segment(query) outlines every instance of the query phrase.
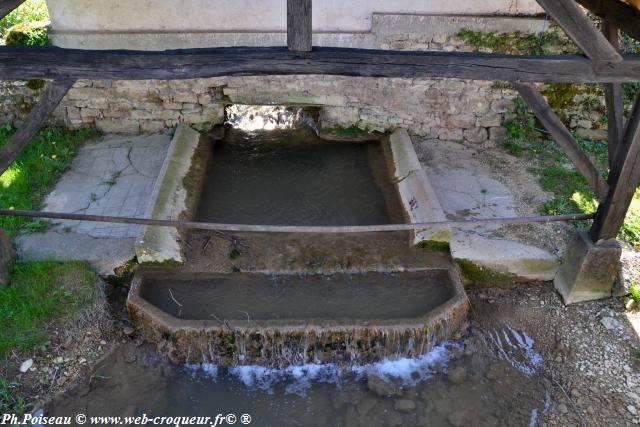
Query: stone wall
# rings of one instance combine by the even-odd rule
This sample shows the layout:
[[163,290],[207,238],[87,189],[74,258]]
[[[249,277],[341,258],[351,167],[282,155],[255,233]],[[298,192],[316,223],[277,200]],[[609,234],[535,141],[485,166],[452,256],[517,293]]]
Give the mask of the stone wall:
[[[202,131],[224,121],[224,106],[231,103],[262,105],[312,105],[321,107],[321,127],[356,127],[367,130],[388,130],[404,126],[419,135],[449,140],[466,140],[479,143],[499,139],[505,134],[502,125],[512,111],[515,92],[492,82],[451,79],[400,79],[344,77],[313,75],[298,76],[223,77],[175,81],[78,81],[54,113],[54,120],[71,127],[94,126],[104,132],[129,133],[150,133],[168,130],[183,122]],[[342,34],[349,46],[401,50],[468,51],[473,49],[456,35],[464,28],[480,31],[519,31],[531,34],[540,28],[541,20],[532,18],[501,17],[402,15],[375,15],[371,32],[352,37]],[[19,122],[35,103],[42,88],[37,82],[0,82],[0,121]],[[132,47],[130,39],[123,47]]]
[[[203,131],[224,121],[224,104],[233,103],[263,105],[276,105],[285,104],[321,106],[320,123],[323,128],[356,126],[362,129],[383,131],[403,126],[420,135],[449,140],[466,140],[477,142],[500,138],[503,134],[502,123],[513,108],[512,98],[516,95],[512,90],[495,88],[492,82],[449,79],[398,79],[341,77],[313,75],[309,76],[282,76],[234,77],[173,81],[78,81],[54,113],[54,119],[70,127],[93,126],[104,132],[129,133],[145,133],[160,132],[173,128],[179,123],[185,123]],[[22,82],[5,82],[0,88],[0,121],[19,121],[35,102],[41,89],[30,89]]]

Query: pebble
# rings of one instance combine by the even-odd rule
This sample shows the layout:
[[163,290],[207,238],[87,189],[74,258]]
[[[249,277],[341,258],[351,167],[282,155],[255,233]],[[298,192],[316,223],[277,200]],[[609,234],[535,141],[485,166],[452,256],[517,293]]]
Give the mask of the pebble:
[[123,329],[123,333],[128,336],[133,334],[135,330],[134,329],[134,328],[127,326],[126,325]]
[[62,364],[64,361],[63,357],[59,357],[61,356],[54,358],[54,363],[58,364]]
[[617,329],[621,327],[621,323],[617,320],[611,317],[604,317],[600,319],[600,322],[606,329],[611,330]]
[[395,401],[394,409],[398,411],[405,412],[414,411],[416,406],[414,401],[407,399],[399,399]]
[[564,403],[560,403],[557,407],[558,412],[562,413],[560,414],[564,414],[568,413],[568,409],[566,405]]
[[29,359],[27,360],[26,360],[21,364],[19,369],[21,373],[25,373],[32,367],[33,363],[33,359]]
[[100,345],[104,345],[103,346],[107,344],[105,340],[101,340],[100,343]]
[[451,370],[450,370],[447,376],[448,380],[455,384],[459,384],[463,383],[466,379],[467,373],[465,368],[463,367],[457,367]]
[[631,414],[635,416],[637,414],[637,410],[635,406],[633,405],[628,405],[626,408]]

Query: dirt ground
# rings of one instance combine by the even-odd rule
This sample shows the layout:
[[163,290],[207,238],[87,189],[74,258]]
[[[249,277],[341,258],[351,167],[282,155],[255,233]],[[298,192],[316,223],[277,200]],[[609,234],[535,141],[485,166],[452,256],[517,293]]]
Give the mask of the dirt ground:
[[[534,338],[537,350],[543,357],[543,374],[551,386],[553,403],[549,411],[541,415],[541,420],[549,425],[566,426],[624,426],[640,424],[640,351],[639,330],[633,330],[632,322],[640,319],[639,312],[627,312],[622,299],[596,301],[568,306],[564,305],[550,282],[517,286],[510,289],[478,288],[468,291],[472,307],[472,328],[507,325],[525,330]],[[608,330],[602,319],[614,319]]]

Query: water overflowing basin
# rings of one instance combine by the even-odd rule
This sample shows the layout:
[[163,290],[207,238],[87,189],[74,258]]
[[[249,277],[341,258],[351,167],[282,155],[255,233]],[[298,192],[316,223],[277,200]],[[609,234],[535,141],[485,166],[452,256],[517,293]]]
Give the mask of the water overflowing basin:
[[463,321],[467,306],[463,289],[454,270],[436,269],[391,274],[373,273],[322,275],[212,274],[175,275],[170,270],[146,268],[137,272],[128,299],[129,311],[136,322],[153,341],[157,341],[177,361],[190,361],[192,357],[218,363],[255,363],[277,365],[315,361],[346,362],[357,358],[368,361],[380,359],[391,355],[416,356],[422,355],[443,339],[450,338]]

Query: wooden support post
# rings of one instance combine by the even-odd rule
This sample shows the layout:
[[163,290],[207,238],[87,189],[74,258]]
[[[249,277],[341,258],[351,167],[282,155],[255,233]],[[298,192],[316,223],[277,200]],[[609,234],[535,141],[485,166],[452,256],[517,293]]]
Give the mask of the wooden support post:
[[531,83],[516,83],[516,88],[520,94],[527,102],[535,114],[548,131],[550,132],[554,139],[585,178],[590,186],[595,192],[599,198],[604,199],[607,195],[609,186],[593,164],[583,151],[570,132],[552,110],[544,98]]
[[604,60],[617,62],[622,61],[622,57],[617,51],[584,13],[580,9],[574,0],[536,0],[543,8],[567,34],[585,54],[589,58],[595,60]]
[[0,19],[4,18],[7,15],[13,10],[23,3],[26,0],[0,0]]
[[618,28],[637,40],[640,40],[640,13],[631,6],[619,0],[575,0],[580,4],[602,18],[615,23]]
[[74,83],[74,79],[66,80],[55,80],[49,83],[46,88],[39,101],[11,137],[8,142],[0,151],[0,175],[2,175],[24,149],[30,140],[33,138],[43,125]]
[[599,207],[589,235],[594,242],[615,238],[621,228],[637,187],[640,183],[640,93],[636,100],[626,128],[623,144],[617,149],[610,175],[610,190],[604,202]]
[[312,0],[287,0],[287,46],[290,51],[304,52],[308,52],[312,50]]
[[[608,152],[609,164],[610,170],[613,166],[613,162],[617,148],[622,143],[624,128],[623,101],[622,100],[622,88],[620,83],[606,83],[604,87],[605,98],[608,122]],[[619,39],[617,26],[607,19],[603,20],[603,33],[613,47],[617,50],[619,49]]]

